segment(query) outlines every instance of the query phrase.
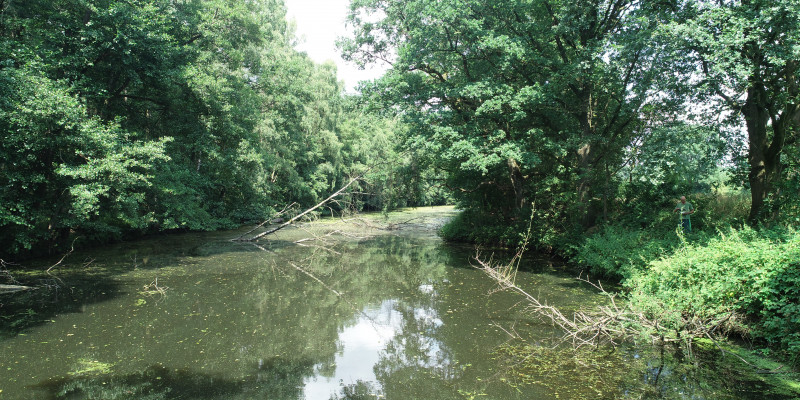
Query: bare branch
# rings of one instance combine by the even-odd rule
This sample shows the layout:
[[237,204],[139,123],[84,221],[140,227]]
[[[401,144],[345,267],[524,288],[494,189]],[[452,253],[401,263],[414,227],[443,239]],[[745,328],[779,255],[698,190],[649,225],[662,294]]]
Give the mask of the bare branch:
[[264,225],[274,220],[280,216],[297,204],[296,202],[292,202],[292,203],[283,208],[280,212],[276,213],[266,220],[252,229],[233,240],[237,240],[240,239],[248,235],[254,231],[260,228]]
[[346,184],[327,198],[316,205],[306,210],[289,220],[275,228],[268,230],[248,239],[243,238],[243,236],[241,236],[231,240],[233,241],[254,241],[278,231],[292,224],[312,211],[326,204],[341,194],[350,186],[357,181],[361,180],[364,174],[363,173],[353,178]]

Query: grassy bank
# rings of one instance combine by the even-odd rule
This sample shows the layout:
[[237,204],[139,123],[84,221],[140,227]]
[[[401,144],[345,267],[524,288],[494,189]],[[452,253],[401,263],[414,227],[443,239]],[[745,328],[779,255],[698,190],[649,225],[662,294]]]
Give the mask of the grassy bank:
[[[618,300],[615,306],[603,310],[587,305],[575,315],[537,305],[541,299],[531,300],[530,309],[540,311],[540,317],[571,322],[560,325],[566,332],[595,343],[607,343],[609,338],[617,344],[635,342],[673,343],[679,346],[660,346],[662,354],[704,354],[690,363],[679,362],[672,366],[680,377],[708,381],[709,371],[724,371],[728,378],[712,377],[720,382],[730,379],[749,382],[761,388],[742,398],[759,398],[758,393],[773,398],[787,399],[800,398],[800,376],[797,372],[800,356],[800,231],[790,221],[752,228],[744,223],[748,208],[746,192],[730,195],[696,195],[691,199],[698,211],[692,216],[693,232],[685,233],[678,226],[678,217],[671,212],[673,204],[640,208],[640,212],[618,212],[604,224],[583,234],[565,233],[549,236],[533,217],[527,232],[533,238],[531,247],[560,256],[588,274],[591,282],[604,281],[603,287],[614,287],[612,296]],[[466,212],[441,231],[446,239],[498,244],[513,248],[517,237],[525,237],[525,228],[515,224],[501,225],[488,218],[478,219]],[[506,349],[511,376],[520,377],[519,383],[540,384],[524,377],[535,376],[544,368],[535,356],[548,348],[539,344],[531,345],[523,341],[523,345]],[[513,280],[505,281],[502,272],[514,264],[504,265],[490,262],[481,265],[504,287],[515,287]],[[594,346],[570,348],[576,361],[586,365],[584,349]],[[717,352],[719,365],[707,369],[697,364],[708,362],[710,354]],[[631,380],[651,391],[658,389],[657,379],[652,388],[637,378]],[[620,388],[621,382],[612,382],[612,388]],[[636,393],[650,393],[639,387]],[[652,398],[663,398],[654,392]],[[609,280],[619,284],[606,285]],[[588,364],[603,364],[595,360]]]

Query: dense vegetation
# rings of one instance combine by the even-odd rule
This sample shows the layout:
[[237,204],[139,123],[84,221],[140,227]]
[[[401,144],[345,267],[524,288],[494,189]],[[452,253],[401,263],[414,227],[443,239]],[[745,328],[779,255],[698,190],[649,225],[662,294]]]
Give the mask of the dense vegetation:
[[425,194],[421,176],[432,172],[412,167],[416,156],[395,147],[405,127],[393,117],[371,113],[353,97],[344,95],[333,64],[318,65],[292,48],[296,38],[286,22],[282,1],[59,0],[0,1],[0,242],[0,258],[65,251],[78,238],[77,244],[113,239],[126,235],[174,229],[210,230],[265,218],[289,203],[312,204],[354,176],[367,172],[368,187],[361,186],[355,207],[377,209],[406,204],[426,204],[443,198]]
[[[441,231],[448,239],[521,245],[531,220],[531,244],[583,264],[595,274],[621,279],[632,305],[652,318],[662,318],[665,335],[682,335],[697,321],[774,344],[796,358],[800,295],[797,290],[797,226],[800,87],[797,80],[800,55],[800,2],[788,0],[709,1],[685,0],[650,2],[623,0],[599,1],[522,0],[482,1],[467,0],[427,1],[353,0],[350,18],[357,31],[344,45],[345,55],[356,61],[390,60],[393,68],[365,92],[374,101],[399,109],[413,132],[409,145],[428,154],[436,167],[447,172],[446,181],[463,213]],[[696,208],[691,235],[676,230],[678,216],[672,212],[680,195],[687,195]]]

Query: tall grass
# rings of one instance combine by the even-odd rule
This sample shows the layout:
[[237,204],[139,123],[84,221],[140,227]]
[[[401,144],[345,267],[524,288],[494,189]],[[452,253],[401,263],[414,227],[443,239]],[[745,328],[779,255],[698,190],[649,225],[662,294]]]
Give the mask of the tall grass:
[[694,204],[697,210],[696,214],[693,217],[693,222],[697,229],[709,231],[715,231],[719,229],[725,229],[728,227],[740,228],[744,226],[750,211],[751,200],[749,191],[742,190],[740,191],[732,191],[695,195]]

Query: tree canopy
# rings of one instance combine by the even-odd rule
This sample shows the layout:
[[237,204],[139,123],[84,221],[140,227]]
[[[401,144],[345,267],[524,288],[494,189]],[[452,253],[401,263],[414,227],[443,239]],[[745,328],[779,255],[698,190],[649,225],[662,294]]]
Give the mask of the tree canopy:
[[[412,144],[433,154],[438,167],[448,172],[447,185],[470,215],[470,230],[480,230],[488,220],[527,221],[533,211],[539,238],[585,230],[608,218],[630,187],[632,166],[649,175],[647,181],[664,200],[701,187],[694,183],[721,176],[720,167],[732,163],[736,131],[729,127],[744,122],[749,137],[749,186],[753,194],[750,222],[762,221],[763,201],[776,196],[783,171],[782,147],[794,145],[798,105],[795,81],[798,13],[796,2],[612,1],[506,0],[489,3],[469,0],[425,1],[353,0],[350,17],[356,33],[342,46],[346,56],[363,64],[383,59],[393,65],[388,74],[368,89],[373,98],[399,110],[413,128]],[[728,111],[729,120],[720,122],[720,107]],[[525,226],[510,229],[511,239]]]
[[391,117],[365,112],[358,101],[346,97],[333,64],[316,64],[292,47],[296,40],[285,18],[283,1],[273,0],[238,2],[215,0],[62,0],[10,0],[0,2],[0,161],[0,256],[27,252],[54,251],[74,240],[108,240],[128,234],[177,229],[217,229],[268,217],[275,208],[291,203],[312,204],[355,175],[373,167],[375,187],[363,188],[354,200],[363,206],[378,209],[407,203],[398,190],[390,196],[385,188],[402,185],[413,177],[399,168],[400,161],[413,158],[410,153],[401,154],[396,144],[404,126]]
[[359,96],[344,95],[333,64],[316,64],[293,47],[296,41],[281,0],[240,1],[204,0],[7,0],[0,2],[0,195],[0,240],[3,255],[58,247],[77,238],[100,240],[170,229],[215,229],[264,218],[276,208],[295,201],[310,205],[367,169],[370,188],[360,187],[350,199],[356,208],[385,209],[401,205],[441,203],[454,196],[469,223],[460,238],[516,242],[533,214],[537,239],[545,246],[629,213],[633,202],[642,210],[658,208],[677,195],[723,185],[723,177],[749,175],[745,183],[752,195],[749,221],[754,224],[779,218],[797,207],[797,133],[800,117],[797,78],[799,5],[793,0],[769,1],[503,0],[491,2],[471,0],[352,0],[349,20],[354,34],[340,41],[345,58],[364,65],[382,59],[392,65],[385,77],[363,84]]

